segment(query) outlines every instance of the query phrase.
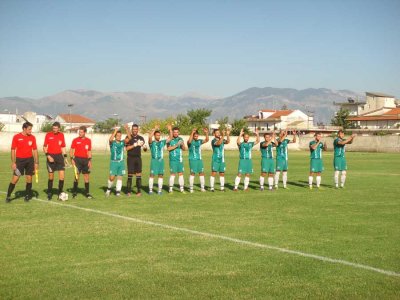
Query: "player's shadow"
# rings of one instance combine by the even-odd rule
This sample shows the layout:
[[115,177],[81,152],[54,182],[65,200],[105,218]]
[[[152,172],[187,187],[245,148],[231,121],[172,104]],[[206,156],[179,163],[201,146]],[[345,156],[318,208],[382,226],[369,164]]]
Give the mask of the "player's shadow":
[[[80,194],[84,195],[86,194],[85,189],[86,188],[80,188],[78,187],[76,191],[76,194]],[[69,193],[73,194],[73,188],[68,188],[65,190]]]
[[[12,201],[20,199],[23,199],[25,197],[26,193],[25,191],[16,191],[13,198],[11,198],[11,202]],[[39,193],[35,190],[33,190],[31,191],[32,195],[33,198],[37,198],[39,197]]]
[[305,188],[303,187],[308,187],[308,182],[302,181],[296,182],[292,181],[288,181],[287,184],[293,186],[301,187]]
[[[298,182],[303,183],[302,187],[308,187],[309,185],[308,181],[305,181],[303,180]],[[331,185],[321,183],[320,186],[328,188],[333,188],[333,186]],[[315,184],[315,180],[314,179],[313,184]]]

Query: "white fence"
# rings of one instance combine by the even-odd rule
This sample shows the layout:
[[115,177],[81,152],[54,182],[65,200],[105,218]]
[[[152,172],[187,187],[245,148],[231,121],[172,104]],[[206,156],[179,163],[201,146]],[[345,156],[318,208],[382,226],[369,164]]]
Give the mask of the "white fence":
[[[347,151],[381,152],[400,152],[400,136],[389,135],[387,136],[357,136],[353,144],[346,146]],[[109,150],[108,144],[109,134],[95,134],[91,133],[86,135],[92,140],[93,151],[100,152],[108,152]],[[12,139],[15,133],[4,132],[0,132],[0,151],[10,151]],[[288,149],[295,150],[308,150],[308,144],[314,138],[310,136],[301,136],[295,144],[290,144]],[[42,146],[44,141],[45,133],[34,133],[40,151],[42,151]],[[237,137],[231,137],[231,142],[224,148],[227,150],[237,150],[236,141]],[[68,150],[72,140],[78,135],[73,133],[65,133],[67,148]],[[322,139],[328,143],[328,150],[332,150],[333,138],[329,137],[325,137]],[[210,142],[203,146],[203,150],[211,150],[211,144]],[[186,141],[189,136],[181,136]],[[147,145],[147,135],[143,135],[145,139]],[[210,140],[213,138],[211,135]]]

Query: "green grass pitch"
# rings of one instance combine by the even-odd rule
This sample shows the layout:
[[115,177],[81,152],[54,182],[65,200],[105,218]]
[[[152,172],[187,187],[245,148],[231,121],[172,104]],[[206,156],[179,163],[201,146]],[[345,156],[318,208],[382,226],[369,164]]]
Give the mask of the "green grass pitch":
[[[351,262],[400,273],[400,156],[396,154],[362,153],[347,153],[349,170],[345,189],[333,189],[332,152],[324,154],[325,170],[322,179],[323,190],[309,190],[307,186],[309,161],[307,152],[289,152],[289,190],[280,189],[274,192],[260,192],[258,188],[260,152],[253,152],[255,172],[251,178],[251,191],[234,193],[231,189],[237,169],[238,155],[236,151],[226,153],[227,169],[226,178],[227,192],[201,193],[197,185],[194,194],[181,195],[176,189],[173,195],[151,196],[145,194],[140,198],[114,197],[104,198],[104,190],[108,173],[108,154],[96,154],[93,159],[93,169],[91,177],[91,191],[96,199],[88,200],[81,196],[60,205],[33,200],[26,204],[21,197],[6,205],[4,194],[0,194],[0,299],[86,299],[90,298],[127,299],[172,299],[176,298],[207,299],[303,298],[400,299],[400,277],[344,265],[234,242],[214,237],[193,234],[97,213],[99,211],[242,240]],[[0,191],[6,191],[10,178],[9,153],[0,153]],[[33,186],[41,199],[46,199],[47,175],[41,154],[40,183]],[[149,157],[147,152],[143,157],[144,167],[143,185],[147,188]],[[205,152],[206,180],[208,186],[209,180],[210,153]],[[72,186],[73,170],[67,169],[66,189]],[[16,187],[17,195],[25,186],[22,180]],[[72,205],[95,210],[85,211],[67,205]],[[187,171],[184,182],[188,183]]]

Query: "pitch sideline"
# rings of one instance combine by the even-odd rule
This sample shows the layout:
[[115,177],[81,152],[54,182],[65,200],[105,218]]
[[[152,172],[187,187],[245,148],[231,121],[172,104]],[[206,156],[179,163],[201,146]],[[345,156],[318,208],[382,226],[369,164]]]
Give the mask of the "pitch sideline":
[[[34,197],[33,200],[44,203],[81,210],[83,211],[95,213],[107,216],[121,219],[137,223],[171,230],[178,231],[209,238],[224,240],[243,245],[259,248],[277,251],[278,252],[290,254],[330,263],[349,266],[355,268],[367,270],[383,274],[389,276],[400,277],[400,273],[394,271],[386,270],[366,265],[351,262],[344,260],[327,257],[284,248],[243,240],[222,235],[199,231],[160,223],[138,219],[133,217],[124,216],[112,213],[78,206],[70,204],[48,201]],[[4,191],[0,193],[5,193]]]

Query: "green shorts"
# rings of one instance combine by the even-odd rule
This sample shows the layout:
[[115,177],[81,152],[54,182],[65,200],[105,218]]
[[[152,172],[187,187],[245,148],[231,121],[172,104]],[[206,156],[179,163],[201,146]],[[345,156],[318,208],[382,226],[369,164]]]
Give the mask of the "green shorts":
[[174,174],[177,173],[183,173],[184,171],[184,169],[183,162],[177,161],[171,161],[169,162],[170,166],[170,173]]
[[110,170],[109,174],[112,176],[121,176],[125,175],[125,162],[123,161],[111,161],[110,164]]
[[288,163],[286,159],[277,159],[276,162],[276,171],[287,171],[288,169]]
[[264,173],[275,173],[275,162],[273,158],[262,158],[261,161],[261,172]]
[[150,170],[150,175],[164,175],[164,159],[153,159],[152,157],[151,161]]
[[214,161],[213,159],[212,164],[212,172],[225,173],[226,166],[225,162],[221,161]]
[[253,172],[253,167],[252,160],[250,159],[241,159],[239,160],[238,173],[243,174],[252,174]]
[[310,160],[310,172],[315,173],[319,173],[323,171],[324,169],[323,163],[322,159],[318,158],[315,158]]
[[198,173],[202,173],[204,172],[204,168],[203,161],[201,160],[189,160],[190,172],[191,173],[197,174]]
[[347,169],[347,165],[346,158],[344,157],[334,157],[334,167],[335,171],[346,171]]

